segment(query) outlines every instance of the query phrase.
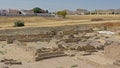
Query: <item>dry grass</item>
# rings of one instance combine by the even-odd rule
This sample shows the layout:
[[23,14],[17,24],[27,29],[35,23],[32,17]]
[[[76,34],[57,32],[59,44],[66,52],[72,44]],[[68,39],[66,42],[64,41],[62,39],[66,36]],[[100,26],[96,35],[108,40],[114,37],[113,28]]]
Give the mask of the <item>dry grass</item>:
[[86,23],[91,23],[92,22],[91,19],[95,19],[98,18],[103,19],[109,22],[109,20],[120,20],[120,15],[66,15],[68,16],[64,19],[60,18],[46,17],[34,17],[36,16],[30,17],[0,17],[0,27],[3,28],[9,28],[13,27],[15,21],[16,21],[20,20],[25,22],[25,27],[27,27],[31,26],[29,27],[34,26],[42,26],[40,27],[44,26],[42,27],[49,26],[56,26],[71,25],[78,24],[83,23],[81,24]]
[[9,27],[13,26],[13,25],[15,21],[20,21],[18,20],[24,21],[27,26],[37,24],[44,22],[52,22],[59,21],[59,19],[56,19],[48,17],[0,17],[0,27]]
[[108,20],[120,20],[120,15],[68,15],[67,17],[68,19],[79,20],[84,20],[88,19],[91,20],[89,19],[94,19],[98,18]]

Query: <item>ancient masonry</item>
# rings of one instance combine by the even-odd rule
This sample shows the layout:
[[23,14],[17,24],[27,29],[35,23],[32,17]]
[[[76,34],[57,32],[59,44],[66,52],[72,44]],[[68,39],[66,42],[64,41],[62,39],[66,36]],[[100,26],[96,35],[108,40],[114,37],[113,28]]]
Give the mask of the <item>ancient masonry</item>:
[[[92,52],[96,51],[94,47],[89,44],[88,45],[89,41],[85,42],[85,41],[91,37],[95,36],[97,35],[93,33],[92,35],[88,35],[85,33],[92,33],[93,31],[92,29],[86,26],[80,25],[82,26],[78,26],[78,25],[76,26],[69,26],[53,27],[42,27],[28,28],[12,29],[10,29],[0,30],[0,41],[7,41],[8,44],[12,44],[13,42],[18,41],[21,43],[22,42],[37,42],[35,41],[48,42],[48,43],[52,42],[52,40],[56,40],[58,41],[53,41],[53,43],[55,43],[55,47],[50,48],[46,48],[42,47],[40,48],[36,48],[34,51],[33,49],[35,57],[35,61],[38,61],[44,59],[55,57],[65,56],[68,55],[63,52],[66,50],[76,50],[81,51]],[[83,44],[84,46],[80,46],[79,43],[80,41],[83,42]],[[86,44],[84,45],[84,42],[88,44]],[[31,49],[27,48],[29,49],[27,50],[33,50]]]

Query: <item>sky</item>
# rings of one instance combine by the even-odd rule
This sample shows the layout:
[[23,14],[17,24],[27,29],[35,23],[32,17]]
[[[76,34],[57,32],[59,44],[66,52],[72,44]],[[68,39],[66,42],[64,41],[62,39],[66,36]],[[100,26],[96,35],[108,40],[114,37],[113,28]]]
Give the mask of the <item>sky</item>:
[[46,9],[50,11],[55,11],[67,9],[70,10],[75,10],[79,8],[84,9],[92,10],[97,9],[115,9],[120,8],[120,0],[0,0],[0,8],[3,9],[10,9],[8,8],[17,9],[31,9],[35,7],[39,7],[43,9]]

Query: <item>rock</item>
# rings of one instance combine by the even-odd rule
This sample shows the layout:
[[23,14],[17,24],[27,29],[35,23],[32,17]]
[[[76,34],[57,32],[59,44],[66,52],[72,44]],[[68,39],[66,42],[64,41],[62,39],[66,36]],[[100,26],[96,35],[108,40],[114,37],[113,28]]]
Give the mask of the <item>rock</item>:
[[85,51],[91,50],[95,50],[95,47],[90,45],[85,45],[87,46],[82,46],[82,49]]
[[9,59],[3,59],[5,60],[1,60],[1,62],[7,65],[22,65],[22,62],[18,62],[17,60]]
[[98,48],[104,49],[104,48],[106,45],[106,40],[101,39],[97,39],[95,40],[90,42],[89,45],[93,46],[97,49]]
[[6,40],[7,44],[12,44],[14,42],[15,38],[11,37],[8,37]]
[[8,61],[10,62],[5,62],[5,64],[10,65],[22,65],[22,62],[14,61]]
[[93,37],[97,35],[96,33],[87,33],[83,36],[88,37]]
[[58,44],[58,48],[61,50],[66,50],[68,48],[63,44]]
[[57,44],[58,40],[56,39],[52,39],[49,43],[49,45],[53,48],[58,48]]
[[22,46],[22,43],[20,41],[16,40],[15,39],[14,44],[17,46]]
[[35,60],[35,61],[39,61],[45,59],[52,58],[56,57],[67,56],[63,51],[58,51],[54,52],[50,52],[42,53],[38,53],[38,55],[36,55]]
[[114,65],[120,66],[120,60],[115,60],[117,61],[113,62]]
[[82,52],[81,55],[84,56],[91,55],[91,52]]
[[77,45],[76,50],[80,51],[84,51],[83,50],[81,46],[78,46]]

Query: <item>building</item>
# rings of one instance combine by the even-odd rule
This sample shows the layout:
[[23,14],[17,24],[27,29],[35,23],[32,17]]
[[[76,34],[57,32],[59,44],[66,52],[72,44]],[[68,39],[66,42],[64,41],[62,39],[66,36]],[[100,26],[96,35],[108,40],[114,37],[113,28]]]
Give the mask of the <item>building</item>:
[[76,12],[76,14],[80,15],[84,15],[90,12],[86,9],[78,9],[74,12]]
[[9,14],[8,10],[2,9],[0,11],[0,16],[7,16],[5,15]]
[[34,11],[30,10],[21,10],[21,13],[25,16],[35,16],[35,15]]

